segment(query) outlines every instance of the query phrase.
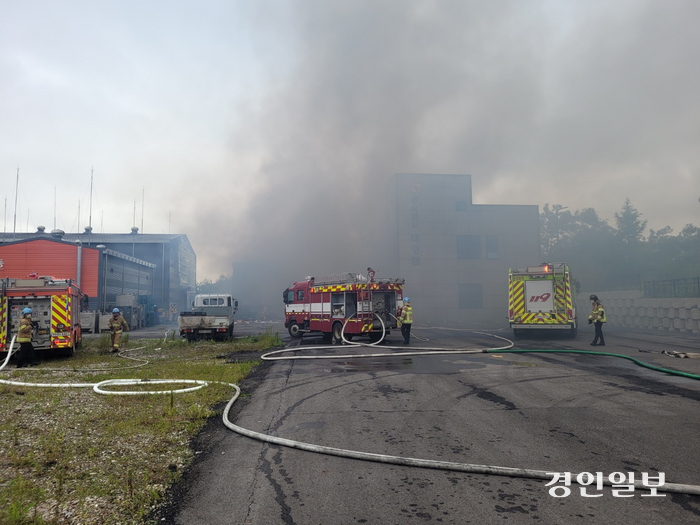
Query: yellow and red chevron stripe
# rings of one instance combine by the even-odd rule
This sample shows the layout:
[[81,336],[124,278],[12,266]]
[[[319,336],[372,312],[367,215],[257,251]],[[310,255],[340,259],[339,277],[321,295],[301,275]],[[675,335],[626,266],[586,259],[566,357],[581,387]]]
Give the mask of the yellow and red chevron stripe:
[[3,297],[0,300],[0,350],[7,347],[6,335],[7,337],[6,328],[7,323],[6,321],[7,303],[7,299]]
[[[568,320],[566,314],[562,313],[552,314],[545,314],[536,312],[522,314],[519,324],[568,324]],[[553,314],[555,318],[551,318]]]
[[[70,336],[63,335],[67,332],[70,333],[72,327],[71,318],[71,303],[68,295],[52,295],[52,316],[51,321],[52,343],[52,347],[70,346]],[[53,336],[57,333],[61,333],[59,336]]]
[[377,283],[368,284],[347,284],[327,286],[319,286],[310,288],[311,293],[328,292],[353,291],[356,290],[368,290],[366,289],[377,290],[383,289],[390,290],[401,290],[403,285],[397,284],[393,284],[381,285]]
[[513,311],[513,315],[524,314],[525,312],[525,308],[524,281],[520,280],[510,280],[509,303],[509,309]]

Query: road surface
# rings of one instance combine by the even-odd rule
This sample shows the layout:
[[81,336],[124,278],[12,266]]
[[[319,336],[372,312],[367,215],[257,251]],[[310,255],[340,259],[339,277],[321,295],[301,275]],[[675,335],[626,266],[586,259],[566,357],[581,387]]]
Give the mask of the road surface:
[[[700,485],[699,435],[700,381],[646,369],[624,359],[577,354],[497,353],[277,362],[263,365],[241,386],[247,396],[235,406],[230,420],[242,427],[303,442],[374,453],[462,463],[576,473],[665,473],[666,482]],[[157,516],[163,524],[364,524],[607,523],[700,523],[700,497],[674,493],[654,498],[638,488],[630,497],[615,497],[611,487],[588,487],[587,493],[600,496],[584,497],[575,483],[568,497],[557,498],[550,495],[547,481],[383,464],[311,453],[256,441],[230,431],[219,419],[211,421],[195,443],[196,459]],[[515,348],[597,350],[628,355],[656,366],[700,375],[700,359],[679,359],[662,351],[700,352],[698,334],[641,333],[607,328],[605,348],[589,347],[590,336],[583,328],[577,338],[517,339]],[[410,347],[477,348],[500,346],[503,341],[457,329],[422,329],[417,325],[412,333],[430,341],[413,341]],[[345,345],[319,351],[320,339],[303,339],[298,355],[352,352]],[[389,342],[405,350],[399,334],[392,334]]]

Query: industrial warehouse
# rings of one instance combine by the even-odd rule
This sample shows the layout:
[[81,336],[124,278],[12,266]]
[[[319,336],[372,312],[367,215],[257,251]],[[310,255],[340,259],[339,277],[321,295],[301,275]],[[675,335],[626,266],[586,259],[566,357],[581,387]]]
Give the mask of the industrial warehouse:
[[10,279],[28,280],[42,278],[50,280],[70,280],[79,288],[84,297],[81,318],[82,330],[88,332],[106,330],[106,320],[114,307],[119,308],[130,326],[136,328],[174,321],[178,311],[191,302],[195,289],[196,256],[186,235],[170,234],[139,234],[136,227],[128,234],[94,234],[88,226],[83,234],[65,234],[61,229],[47,233],[40,225],[35,233],[19,233],[5,236],[0,246],[0,279],[7,283]]

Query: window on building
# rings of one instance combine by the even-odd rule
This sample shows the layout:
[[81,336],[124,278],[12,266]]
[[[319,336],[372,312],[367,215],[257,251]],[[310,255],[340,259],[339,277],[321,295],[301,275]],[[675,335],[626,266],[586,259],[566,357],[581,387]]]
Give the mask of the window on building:
[[494,235],[486,235],[485,240],[487,256],[488,259],[499,259],[498,248],[498,237]]
[[466,309],[483,308],[482,284],[459,284],[458,296],[460,309]]
[[457,259],[481,259],[481,239],[479,235],[457,235]]
[[456,201],[455,206],[456,211],[466,211],[467,209],[467,202],[465,201]]

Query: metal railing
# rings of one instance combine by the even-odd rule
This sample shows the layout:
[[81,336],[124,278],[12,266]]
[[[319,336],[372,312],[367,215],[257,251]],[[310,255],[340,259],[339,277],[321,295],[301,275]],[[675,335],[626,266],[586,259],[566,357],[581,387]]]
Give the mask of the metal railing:
[[643,288],[644,296],[651,298],[679,298],[700,297],[700,277],[691,278],[664,280],[643,282]]

